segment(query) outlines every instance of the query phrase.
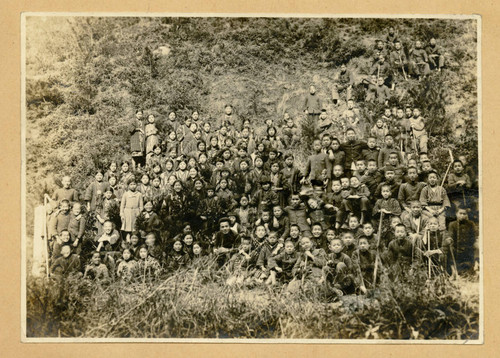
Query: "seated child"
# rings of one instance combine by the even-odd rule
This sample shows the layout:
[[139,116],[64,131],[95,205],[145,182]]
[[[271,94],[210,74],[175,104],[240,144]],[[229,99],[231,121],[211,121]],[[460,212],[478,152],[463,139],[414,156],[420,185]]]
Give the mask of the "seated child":
[[343,243],[341,239],[335,238],[329,243],[329,252],[326,256],[326,263],[324,269],[324,280],[326,284],[326,289],[327,297],[340,296],[347,294],[354,293],[355,288],[352,273],[352,261],[350,257],[343,252]]
[[284,249],[279,253],[271,257],[269,267],[270,265],[270,282],[273,286],[277,280],[284,283],[289,283],[293,279],[293,275],[292,271],[294,266],[299,258],[299,254],[295,249],[295,244],[292,240],[287,239],[284,244]]
[[50,269],[51,275],[53,275],[56,279],[60,279],[75,275],[81,275],[80,271],[81,267],[80,259],[77,254],[72,254],[70,245],[63,245],[61,248],[61,256],[60,256],[52,262]]
[[108,281],[110,279],[108,269],[105,264],[101,262],[101,254],[97,251],[92,254],[91,262],[85,267],[84,276],[82,277],[86,278],[87,277],[96,281]]
[[359,276],[358,278],[360,281],[357,286],[360,288],[361,293],[366,293],[366,288],[372,286],[374,272],[374,268],[376,259],[376,253],[372,250],[370,250],[370,246],[369,239],[365,236],[361,236],[358,240],[358,249],[353,253],[352,260],[355,267],[357,268]]
[[[257,272],[257,281],[261,282],[269,277],[269,271],[271,268],[272,259],[271,261],[272,256],[277,255],[283,246],[283,244],[278,242],[278,235],[274,232],[268,233],[267,240],[263,244],[260,250],[256,265],[260,272]],[[272,279],[266,281],[266,284],[274,283]]]
[[295,292],[300,288],[301,284],[304,280],[309,284],[318,284],[322,278],[322,269],[326,262],[326,255],[324,250],[320,248],[315,248],[313,243],[310,237],[303,237],[301,240],[301,250],[297,261],[292,270],[295,279],[290,283],[288,288],[291,292]]
[[349,258],[351,258],[356,249],[354,234],[353,232],[349,230],[350,231],[345,231],[342,235],[342,247],[343,245],[342,253],[346,254]]
[[251,239],[248,237],[243,237],[241,241],[238,252],[234,253],[230,259],[226,270],[230,273],[230,277],[226,281],[227,286],[237,285],[241,285],[246,281],[248,283],[255,272],[255,267],[257,255],[256,256],[255,251],[251,252]]
[[133,256],[132,251],[129,249],[125,248],[122,253],[122,260],[119,262],[116,273],[118,278],[126,281],[130,281],[135,275],[137,267],[137,262]]
[[171,271],[176,271],[179,269],[187,266],[190,260],[189,255],[185,253],[183,249],[184,247],[183,241],[179,238],[175,239],[167,255],[166,266],[166,270]]
[[147,246],[142,245],[139,250],[139,258],[137,262],[137,268],[136,272],[139,278],[143,281],[147,280],[145,279],[151,280],[158,277],[161,272],[161,267],[158,261],[154,258],[149,255]]

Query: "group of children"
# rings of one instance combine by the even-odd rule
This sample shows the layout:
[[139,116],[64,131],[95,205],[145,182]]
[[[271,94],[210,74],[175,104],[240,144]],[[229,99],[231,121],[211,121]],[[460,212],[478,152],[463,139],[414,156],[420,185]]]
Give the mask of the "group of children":
[[[142,110],[138,110],[130,129],[131,161],[111,162],[105,170],[97,170],[93,182],[81,193],[73,188],[69,177],[62,178],[62,186],[50,197],[53,210],[49,217],[51,275],[62,278],[72,275],[82,275],[100,281],[117,280],[153,280],[181,269],[198,268],[220,270],[227,273],[226,285],[287,285],[291,291],[303,286],[318,287],[333,295],[363,293],[376,285],[382,274],[393,279],[403,279],[418,269],[425,269],[429,276],[465,274],[478,269],[477,196],[477,173],[462,156],[450,163],[447,172],[436,172],[428,154],[426,124],[419,108],[401,107],[389,108],[372,120],[373,127],[368,131],[358,126],[359,112],[352,98],[340,88],[339,97],[345,98],[348,107],[342,116],[342,125],[336,126],[334,121],[326,121],[324,111],[317,116],[317,135],[304,168],[299,168],[296,157],[303,148],[298,124],[286,113],[282,121],[266,120],[265,126],[257,126],[237,116],[231,105],[227,105],[222,116],[216,120],[201,120],[197,110],[180,122],[175,111],[170,112],[161,130],[157,128],[155,116],[151,113],[144,122]],[[315,114],[317,105],[313,85],[304,106],[307,114]],[[394,41],[394,51],[398,50],[398,41]]]

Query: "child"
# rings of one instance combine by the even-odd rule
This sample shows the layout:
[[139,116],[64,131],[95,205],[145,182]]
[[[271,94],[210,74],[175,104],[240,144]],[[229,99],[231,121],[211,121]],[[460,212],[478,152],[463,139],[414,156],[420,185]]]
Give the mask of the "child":
[[60,203],[60,209],[54,213],[54,214],[50,219],[48,226],[49,240],[51,240],[53,246],[53,239],[59,235],[63,230],[67,230],[68,228],[71,215],[70,214],[70,205],[68,199],[63,199]]
[[270,271],[273,278],[271,284],[274,284],[276,279],[284,283],[289,283],[293,279],[293,275],[292,270],[298,259],[300,255],[296,251],[294,242],[289,239],[284,242],[284,248],[281,252],[276,255],[272,256],[269,262]]
[[[354,175],[350,180],[350,189],[346,196],[344,197],[343,206],[344,211],[348,213],[354,214],[361,217],[360,222],[363,223],[366,219],[370,219],[366,216],[369,209],[369,200],[368,198],[370,195],[368,188],[363,184],[361,184],[359,179]],[[336,224],[338,229],[342,223],[342,222]]]
[[376,258],[376,253],[370,249],[369,239],[365,236],[361,236],[358,240],[358,249],[354,252],[352,257],[353,265],[358,270],[360,283],[359,281],[358,287],[363,294],[366,293],[366,287],[371,287],[373,280],[373,274]]
[[61,248],[61,256],[53,261],[50,268],[51,275],[56,278],[60,280],[67,277],[80,274],[81,276],[80,269],[81,266],[80,259],[77,254],[72,254],[70,245],[63,245]]
[[371,136],[375,139],[376,146],[378,150],[379,149],[383,146],[385,139],[385,137],[388,133],[387,123],[386,125],[380,117],[379,119],[377,119],[376,123],[373,127],[370,132]]
[[251,252],[251,239],[247,237],[241,238],[241,243],[239,247],[239,251],[230,258],[229,263],[227,269],[231,276],[225,281],[228,286],[237,285],[241,285],[245,280],[248,281],[253,276],[255,269],[255,264],[257,255],[253,252]]
[[291,225],[290,226],[290,234],[288,240],[292,241],[296,246],[297,247],[299,247],[301,238],[302,238],[301,235],[299,226],[297,224],[293,224]]
[[311,235],[310,227],[307,221],[307,215],[306,208],[304,204],[301,200],[299,194],[292,194],[290,201],[290,205],[285,208],[290,221],[290,225],[296,224],[299,228],[302,235],[310,237]]
[[104,193],[104,197],[99,207],[97,207],[96,214],[96,218],[97,234],[100,235],[102,234],[102,226],[104,222],[110,219],[109,215],[110,211],[113,207],[119,207],[119,201],[114,197],[112,188],[110,186]]
[[186,255],[188,255],[189,259],[189,261],[191,261],[194,255],[193,250],[193,245],[194,239],[192,234],[186,234],[184,235],[183,236],[183,250]]
[[157,278],[161,271],[161,267],[158,261],[149,255],[147,247],[143,244],[139,249],[139,258],[137,262],[137,268],[136,273],[144,282],[146,279],[151,280],[154,278]]
[[82,212],[81,204],[76,202],[73,206],[70,216],[68,224],[68,230],[73,241],[74,252],[79,255],[81,251],[81,244],[82,240],[85,230],[85,226],[86,222],[85,217]]
[[148,194],[150,187],[150,179],[149,174],[145,173],[144,172],[141,176],[140,182],[137,188],[137,192],[138,191],[142,194],[143,198]]
[[279,196],[275,192],[271,190],[271,182],[268,176],[262,176],[260,182],[261,188],[255,192],[252,198],[251,203],[252,206],[256,206],[258,214],[262,213],[265,208],[269,208],[276,205],[280,204],[279,200]]
[[434,171],[429,173],[428,178],[428,182],[427,186],[423,188],[420,197],[420,201],[425,210],[429,212],[429,214],[438,218],[439,224],[439,229],[443,231],[446,229],[446,218],[445,211],[450,207],[450,203],[446,191],[442,186],[438,186],[438,174]]
[[394,146],[394,139],[391,134],[387,134],[385,137],[385,146],[381,149],[380,150],[378,160],[378,167],[381,168],[385,167],[388,164],[389,156],[391,153],[395,152],[397,155],[400,163],[403,162],[403,159],[400,152],[398,152],[396,148]]
[[88,277],[96,281],[108,281],[110,277],[109,274],[108,269],[104,263],[101,263],[101,257],[99,252],[94,252],[92,255],[91,262],[85,268],[84,274],[84,278]]
[[374,197],[376,190],[382,179],[382,175],[377,168],[377,161],[374,159],[369,159],[367,162],[367,168],[363,175],[361,176],[360,180],[361,184],[366,185],[370,193],[370,198]]
[[295,167],[294,162],[294,155],[290,153],[285,155],[284,160],[285,165],[282,171],[283,176],[288,183],[288,186],[290,190],[290,194],[294,194],[299,192],[300,188],[299,189],[300,183],[299,183],[301,175],[300,170]]
[[350,258],[351,258],[353,253],[356,249],[356,247],[354,235],[353,231],[348,230],[350,231],[345,231],[342,235],[342,245],[343,247],[342,252]]
[[422,238],[419,242],[423,245],[421,248],[425,257],[431,260],[431,269],[437,266],[439,273],[442,272],[442,268],[444,267],[444,255],[443,255],[446,250],[444,247],[446,245],[445,236],[443,232],[438,230],[439,226],[437,218],[433,217],[429,219],[427,225],[427,229],[424,234]]
[[427,149],[428,136],[427,132],[425,128],[425,122],[423,118],[420,113],[420,109],[414,107],[413,112],[413,116],[410,121],[411,132],[414,139],[415,145],[418,150],[418,153],[427,153]]
[[178,163],[177,170],[175,171],[175,175],[178,180],[179,180],[184,184],[185,184],[189,175],[189,171],[187,168],[187,163],[185,158],[183,156],[180,161]]
[[133,164],[138,166],[139,168],[144,165],[144,150],[145,138],[144,131],[143,112],[139,108],[136,112],[136,116],[133,121],[129,129],[130,135],[130,149],[133,160]]
[[61,255],[61,251],[62,247],[66,245],[70,245],[73,246],[72,243],[71,236],[68,230],[64,229],[57,236],[53,246],[52,259],[56,259],[57,258]]
[[126,248],[122,251],[122,259],[118,265],[117,270],[117,277],[125,281],[130,281],[135,275],[137,268],[137,263],[135,259],[131,250]]
[[134,179],[130,179],[128,183],[128,191],[124,193],[121,203],[120,208],[120,215],[122,223],[121,229],[126,235],[126,241],[128,242],[130,238],[130,234],[135,228],[135,222],[137,217],[143,209],[143,197],[140,192],[136,191],[137,187],[137,183]]
[[235,209],[235,214],[243,232],[250,232],[253,224],[256,220],[257,213],[255,208],[249,206],[249,202],[248,197],[243,195],[240,199],[240,206]]
[[78,192],[73,188],[71,188],[71,178],[68,176],[64,176],[61,182],[63,187],[56,190],[54,192],[51,199],[53,208],[57,208],[62,200],[67,200],[71,205],[79,200],[78,197]]
[[[339,213],[342,206],[343,199],[340,181],[338,180],[332,180],[332,192],[323,195],[323,200],[325,204],[325,221],[328,227],[335,226],[337,216]],[[343,219],[339,217],[339,222]]]
[[159,144],[158,130],[155,123],[155,118],[153,114],[149,114],[147,120],[148,123],[146,124],[144,129],[145,139],[146,164],[149,165],[151,164],[151,159],[153,155],[153,150],[155,146]]
[[189,255],[183,250],[184,246],[182,239],[175,239],[171,247],[167,256],[167,260],[166,269],[169,271],[176,271],[179,269],[187,266],[190,260]]
[[275,284],[276,282],[275,273],[269,274],[269,270],[271,269],[272,259],[271,261],[272,256],[276,256],[284,245],[278,241],[278,237],[275,232],[271,232],[267,237],[267,240],[263,244],[260,250],[256,266],[260,271],[257,275],[257,281],[261,282],[267,278],[270,278],[266,282],[266,284]]
[[313,222],[321,225],[322,230],[327,229],[326,219],[325,221],[324,203],[321,199],[314,197],[309,197],[307,200],[306,205],[308,217],[308,222],[311,226]]
[[343,244],[340,238],[334,238],[329,245],[329,252],[326,256],[326,261],[324,269],[324,280],[326,283],[326,288],[327,296],[331,297],[334,296],[342,296],[345,294],[349,294],[354,293],[354,282],[352,274],[352,261],[350,257],[343,252]]
[[103,247],[105,251],[113,251],[118,248],[120,239],[120,235],[118,231],[114,228],[114,224],[108,220],[104,222],[102,235],[96,237],[96,241],[98,244],[96,251],[100,251]]
[[384,169],[384,176],[385,180],[378,185],[376,190],[375,193],[374,198],[377,199],[382,198],[382,187],[387,186],[389,186],[391,191],[391,197],[396,198],[399,193],[400,183],[401,182],[396,181],[395,176],[395,169],[391,166],[386,166]]
[[307,162],[306,167],[304,174],[304,178],[301,183],[304,183],[306,178],[312,183],[315,181],[322,181],[323,179],[322,174],[325,169],[326,171],[326,177],[331,179],[331,173],[332,169],[330,161],[327,154],[321,152],[321,141],[317,138],[313,143],[313,148],[314,154],[310,155]]
[[151,232],[147,232],[145,240],[145,244],[148,250],[149,255],[157,260],[161,266],[164,262],[164,253],[160,245],[157,244],[156,239],[156,235]]
[[103,182],[103,171],[97,170],[95,175],[95,179],[87,188],[85,192],[84,199],[87,204],[87,211],[94,212],[101,204],[104,192],[108,189],[109,185],[107,182]]
[[335,169],[336,166],[340,166],[341,168],[345,168],[346,155],[344,151],[340,148],[340,140],[336,137],[335,137],[331,139],[331,150],[327,153],[329,154],[329,158],[332,164],[332,167]]
[[409,274],[410,274],[409,269],[413,267],[416,262],[420,262],[420,252],[417,248],[421,247],[420,242],[411,240],[407,235],[405,226],[402,223],[395,226],[394,234],[395,238],[390,242],[384,256],[383,262],[393,267],[393,273],[397,276],[400,272],[404,277]]
[[308,284],[317,284],[321,282],[322,276],[322,269],[326,262],[326,255],[323,249],[315,248],[312,240],[308,237],[303,237],[300,242],[301,246],[301,251],[297,260],[292,270],[292,272],[295,278],[294,281],[290,282],[288,289],[293,292],[298,290],[302,282],[306,279]]
[[374,206],[373,211],[373,216],[376,220],[381,214],[381,213],[385,214],[386,221],[390,221],[389,220],[391,216],[397,216],[401,215],[401,208],[399,203],[397,199],[391,197],[391,189],[389,185],[385,185],[381,188],[382,198],[377,200]]
[[414,202],[419,200],[422,189],[425,187],[425,183],[419,182],[418,179],[418,173],[416,167],[409,167],[407,174],[407,181],[401,184],[398,194],[398,200],[407,214],[411,212],[410,203]]
[[324,249],[327,247],[326,237],[324,234],[322,226],[320,223],[314,222],[311,226],[311,230],[312,236],[311,238],[316,247]]
[[464,172],[464,167],[463,163],[459,160],[455,160],[453,163],[453,172],[449,173],[447,183],[446,189],[451,202],[455,210],[460,206],[468,206],[469,202],[468,193],[471,188],[472,184],[470,179],[468,175]]
[[273,206],[273,216],[271,224],[269,226],[270,230],[276,232],[278,236],[278,240],[280,243],[284,243],[284,240],[289,236],[290,226],[290,222],[287,216],[280,205]]

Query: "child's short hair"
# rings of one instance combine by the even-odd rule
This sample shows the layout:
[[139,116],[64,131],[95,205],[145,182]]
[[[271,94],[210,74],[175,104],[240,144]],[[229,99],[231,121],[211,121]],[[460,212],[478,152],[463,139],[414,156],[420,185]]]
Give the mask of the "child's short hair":
[[359,237],[358,240],[358,244],[362,241],[360,240],[364,240],[368,242],[369,242],[369,239],[365,236],[363,235]]
[[294,155],[291,153],[287,153],[284,157],[285,160],[289,158],[290,158],[294,159]]
[[322,226],[320,222],[314,222],[313,224],[312,222],[311,228],[315,226],[319,226],[322,230]]
[[369,221],[365,222],[363,225],[363,227],[368,226],[372,227],[373,229],[373,223]]

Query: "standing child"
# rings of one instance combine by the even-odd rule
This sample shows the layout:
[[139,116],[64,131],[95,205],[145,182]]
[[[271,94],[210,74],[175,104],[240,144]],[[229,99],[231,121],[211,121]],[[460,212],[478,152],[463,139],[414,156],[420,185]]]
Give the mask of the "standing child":
[[329,243],[329,252],[326,257],[326,263],[324,269],[324,278],[326,286],[326,293],[328,297],[342,296],[345,294],[349,294],[354,293],[355,288],[352,273],[352,261],[350,257],[343,252],[343,243],[341,239],[335,238]]
[[442,187],[438,185],[438,174],[434,171],[429,173],[428,178],[428,182],[427,186],[423,188],[420,197],[420,201],[425,210],[429,212],[429,214],[437,218],[439,222],[439,229],[442,231],[446,230],[446,218],[445,211],[450,207],[450,203],[447,194],[446,190]]
[[149,165],[151,164],[151,158],[153,157],[154,147],[159,144],[158,130],[155,123],[155,118],[153,114],[149,114],[147,119],[147,123],[144,130],[145,132],[145,144],[146,164]]
[[85,193],[84,198],[87,204],[87,211],[93,212],[96,211],[97,207],[101,206],[104,194],[104,192],[109,188],[109,183],[103,181],[103,170],[97,170],[95,175],[95,179],[87,188]]
[[300,198],[299,194],[292,194],[290,201],[290,205],[285,208],[285,210],[287,213],[290,221],[290,225],[296,225],[300,228],[301,235],[311,237],[311,229],[307,221],[307,214],[306,207]]
[[446,259],[448,272],[451,272],[451,267],[456,264],[456,267],[459,274],[463,274],[472,270],[477,271],[479,268],[479,258],[478,235],[477,226],[468,217],[468,209],[462,205],[457,211],[457,220],[450,223],[447,235],[447,248],[446,252],[447,260]]
[[352,257],[353,265],[358,271],[360,283],[357,285],[362,293],[366,293],[366,287],[371,287],[373,280],[373,275],[376,258],[376,253],[372,250],[370,250],[370,245],[369,240],[366,236],[361,236],[358,240],[358,249],[354,252]]
[[401,215],[401,208],[399,203],[397,199],[391,197],[391,189],[389,185],[385,185],[381,188],[382,198],[377,200],[374,206],[373,211],[373,217],[376,221],[383,212],[386,221],[388,222],[392,216],[397,216]]
[[134,179],[130,179],[128,183],[128,191],[124,193],[121,203],[120,210],[120,215],[122,222],[122,226],[121,230],[126,234],[126,241],[128,242],[130,238],[130,234],[135,228],[135,222],[137,217],[143,209],[143,198],[140,192],[136,191],[137,187],[137,183]]

